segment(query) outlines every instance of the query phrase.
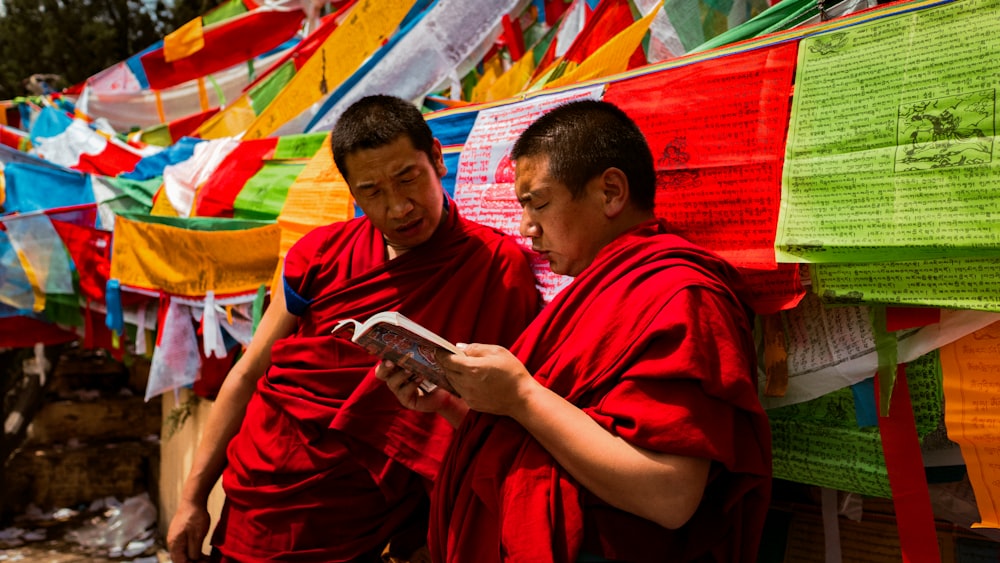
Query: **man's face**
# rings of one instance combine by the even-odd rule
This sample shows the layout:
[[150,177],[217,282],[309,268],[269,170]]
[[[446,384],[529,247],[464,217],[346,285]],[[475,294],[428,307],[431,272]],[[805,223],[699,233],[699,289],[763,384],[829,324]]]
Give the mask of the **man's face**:
[[521,235],[531,238],[532,249],[547,259],[553,272],[557,274],[576,276],[592,263],[597,254],[607,242],[606,230],[607,222],[598,178],[588,183],[582,195],[575,199],[567,187],[549,176],[548,170],[549,160],[547,156],[530,156],[517,159],[515,188],[516,196],[523,209],[520,230]]
[[388,245],[400,253],[426,242],[434,233],[442,218],[444,195],[439,178],[446,173],[439,142],[435,140],[431,157],[415,148],[408,136],[404,135],[390,143],[374,149],[362,149],[348,154],[345,159],[345,178],[357,203],[375,227],[382,232]]

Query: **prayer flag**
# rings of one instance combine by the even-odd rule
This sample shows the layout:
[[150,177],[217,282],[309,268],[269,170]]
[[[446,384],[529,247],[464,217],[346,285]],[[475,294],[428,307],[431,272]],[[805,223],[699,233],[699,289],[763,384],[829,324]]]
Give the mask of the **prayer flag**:
[[261,7],[249,12],[204,29],[202,34],[201,18],[194,19],[175,33],[185,31],[182,46],[173,45],[171,41],[172,34],[166,37],[163,48],[146,53],[140,57],[151,90],[162,90],[204,76],[209,75],[254,58],[278,47],[296,35],[304,18],[304,13],[299,9],[292,10]]
[[345,14],[346,20],[330,33],[322,45],[296,73],[287,86],[275,96],[274,100],[247,129],[245,139],[257,139],[270,135],[282,125],[334,90],[345,80],[367,59],[386,42],[414,6],[417,0],[360,0]]
[[112,176],[131,171],[144,155],[122,141],[93,129],[81,119],[73,118],[54,108],[47,107],[42,109],[32,126],[31,135],[37,154],[46,160],[75,170]]

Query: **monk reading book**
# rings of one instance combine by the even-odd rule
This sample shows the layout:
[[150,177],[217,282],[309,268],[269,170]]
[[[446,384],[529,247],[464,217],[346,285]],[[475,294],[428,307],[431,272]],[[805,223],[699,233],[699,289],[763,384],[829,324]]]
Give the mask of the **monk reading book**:
[[458,344],[464,355],[440,354],[438,358],[461,399],[443,401],[418,389],[398,366],[384,361],[376,373],[405,405],[458,419],[465,414],[446,455],[433,492],[429,543],[433,561],[450,563],[620,561],[641,562],[755,562],[772,484],[769,422],[758,400],[750,315],[741,303],[739,275],[725,260],[674,235],[653,214],[655,178],[652,155],[640,130],[625,113],[611,104],[587,100],[559,106],[530,125],[514,145],[516,197],[524,208],[520,229],[555,272],[576,278],[549,303],[510,349],[485,343]]
[[207,496],[221,473],[226,502],[212,540],[214,561],[278,561],[319,562],[409,560],[426,541],[430,482],[435,478],[452,432],[449,424],[434,416],[405,410],[372,374],[378,359],[351,342],[330,333],[338,319],[366,318],[382,310],[396,310],[449,340],[511,344],[537,311],[538,298],[529,264],[516,242],[495,230],[467,221],[442,189],[440,179],[446,172],[440,145],[414,104],[387,95],[361,98],[343,113],[331,136],[334,160],[365,216],[312,230],[292,246],[284,261],[282,277],[250,346],[228,375],[213,407],[167,537],[172,562],[179,563],[201,559],[201,545],[209,527]]

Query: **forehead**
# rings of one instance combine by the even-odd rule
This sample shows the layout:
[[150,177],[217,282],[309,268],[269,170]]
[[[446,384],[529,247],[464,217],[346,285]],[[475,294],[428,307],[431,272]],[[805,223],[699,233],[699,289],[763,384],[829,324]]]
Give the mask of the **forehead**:
[[519,198],[533,195],[540,192],[549,195],[563,191],[568,192],[568,188],[563,184],[550,175],[549,156],[524,156],[517,159],[515,163],[515,194]]
[[419,163],[423,152],[416,149],[408,136],[402,135],[389,143],[373,148],[361,148],[347,154],[344,159],[344,163],[347,170],[341,171],[349,183],[375,175],[395,173],[406,167]]

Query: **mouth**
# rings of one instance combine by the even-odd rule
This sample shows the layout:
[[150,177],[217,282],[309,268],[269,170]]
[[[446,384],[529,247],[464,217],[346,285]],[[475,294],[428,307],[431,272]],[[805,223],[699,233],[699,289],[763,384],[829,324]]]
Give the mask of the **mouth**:
[[423,222],[423,218],[418,218],[394,229],[396,233],[403,237],[410,237],[420,232]]

